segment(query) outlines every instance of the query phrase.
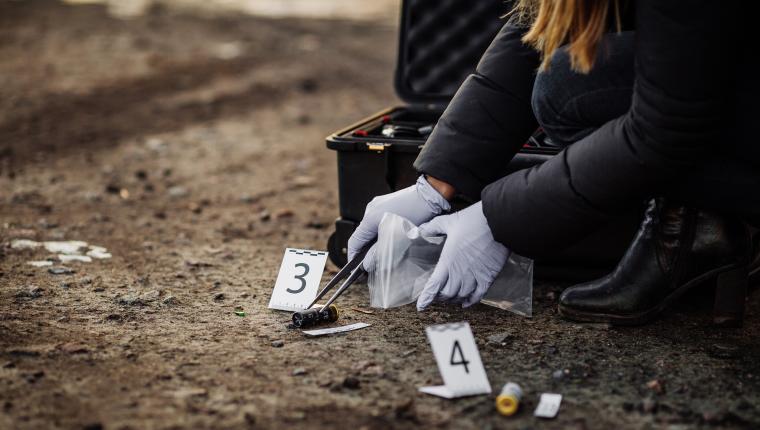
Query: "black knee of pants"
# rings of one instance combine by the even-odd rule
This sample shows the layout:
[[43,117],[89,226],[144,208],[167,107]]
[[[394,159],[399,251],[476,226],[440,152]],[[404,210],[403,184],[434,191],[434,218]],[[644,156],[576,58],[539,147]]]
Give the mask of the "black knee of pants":
[[634,75],[633,32],[625,32],[618,34],[607,34],[600,44],[594,68],[586,75],[572,70],[570,59],[565,47],[554,53],[550,67],[537,75],[532,96],[532,105],[535,116],[541,126],[554,143],[561,146],[566,146],[583,138],[605,123],[626,113],[630,107]]

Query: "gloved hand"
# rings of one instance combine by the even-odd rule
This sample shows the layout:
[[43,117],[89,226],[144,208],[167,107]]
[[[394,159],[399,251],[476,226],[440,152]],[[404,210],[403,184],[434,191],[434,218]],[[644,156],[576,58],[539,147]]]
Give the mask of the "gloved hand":
[[[450,210],[450,204],[438,191],[429,184],[422,174],[417,180],[416,184],[390,194],[376,197],[367,205],[363,219],[348,241],[348,260],[351,261],[357,253],[363,249],[365,245],[377,237],[379,223],[386,212],[393,213],[404,217],[416,225],[426,222],[445,211]],[[374,245],[363,261],[364,268],[368,270],[374,266]]]
[[447,236],[440,258],[432,274],[417,301],[417,310],[422,311],[435,300],[461,302],[464,308],[478,303],[485,294],[505,264],[510,252],[505,246],[495,240],[483,212],[482,203],[478,202],[463,210],[449,215],[440,216],[419,227],[419,234],[426,237],[442,235]]

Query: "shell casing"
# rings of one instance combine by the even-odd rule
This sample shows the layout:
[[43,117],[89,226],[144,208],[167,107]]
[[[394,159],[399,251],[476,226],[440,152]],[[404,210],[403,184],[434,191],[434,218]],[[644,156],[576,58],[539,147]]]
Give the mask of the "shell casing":
[[500,394],[496,398],[496,407],[499,413],[506,416],[514,415],[518,410],[520,401],[523,393],[521,387],[517,384],[509,381],[502,389]]
[[292,319],[293,325],[297,328],[301,328],[313,326],[320,324],[334,322],[339,318],[338,308],[334,305],[330,305],[329,307],[323,310],[319,310],[322,308],[313,308],[302,311],[296,312],[293,314]]

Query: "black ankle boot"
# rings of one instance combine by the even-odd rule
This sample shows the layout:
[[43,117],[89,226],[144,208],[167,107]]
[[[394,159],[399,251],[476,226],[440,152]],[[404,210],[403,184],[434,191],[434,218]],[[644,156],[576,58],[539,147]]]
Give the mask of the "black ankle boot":
[[641,225],[632,243],[616,269],[606,277],[566,289],[560,297],[559,312],[562,317],[572,320],[586,322],[604,322],[621,325],[636,325],[645,323],[656,316],[671,303],[689,289],[709,280],[716,280],[715,310],[714,323],[724,326],[741,326],[747,289],[748,267],[751,250],[751,241],[748,228],[741,220],[679,206],[667,205],[662,198],[651,201]]

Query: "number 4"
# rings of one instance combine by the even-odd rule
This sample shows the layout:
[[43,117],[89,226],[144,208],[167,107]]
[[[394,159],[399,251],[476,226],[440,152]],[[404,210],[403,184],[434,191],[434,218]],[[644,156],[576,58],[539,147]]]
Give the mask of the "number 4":
[[[465,359],[460,345],[458,341],[459,340],[455,340],[452,351],[450,361],[450,365],[463,365],[466,373],[469,373],[468,365],[469,361]],[[458,350],[459,361],[455,361],[455,357]]]

